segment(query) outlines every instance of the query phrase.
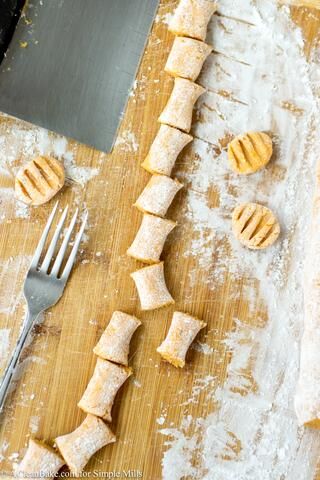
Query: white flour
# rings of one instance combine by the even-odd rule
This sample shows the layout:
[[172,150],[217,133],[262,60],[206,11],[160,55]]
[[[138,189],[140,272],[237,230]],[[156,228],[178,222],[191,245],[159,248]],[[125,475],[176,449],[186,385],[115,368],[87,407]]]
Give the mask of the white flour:
[[[124,130],[117,138],[115,144],[115,148],[119,148],[120,150],[128,152],[134,152],[134,153],[138,151],[139,145],[137,142],[135,134],[130,130]],[[135,83],[132,91],[133,93],[136,87],[136,84]]]
[[[185,478],[208,480],[309,480],[313,478],[320,445],[320,434],[298,428],[293,408],[293,398],[298,374],[299,344],[303,320],[302,272],[314,181],[315,163],[319,150],[320,125],[317,121],[319,102],[315,92],[319,91],[319,67],[314,64],[309,66],[303,54],[303,43],[300,31],[292,24],[288,7],[277,7],[273,0],[219,0],[218,14],[210,24],[208,38],[216,53],[210,56],[199,80],[209,91],[199,100],[193,148],[198,160],[191,172],[178,172],[190,184],[187,201],[187,217],[196,233],[185,255],[195,257],[203,273],[203,279],[216,295],[214,289],[223,282],[227,272],[231,273],[233,279],[249,279],[241,295],[247,295],[251,314],[255,311],[259,295],[265,304],[268,320],[257,327],[248,326],[244,321],[235,321],[234,331],[225,339],[225,349],[233,354],[227,370],[227,379],[224,386],[207,388],[207,376],[197,378],[189,403],[194,403],[200,391],[205,391],[207,400],[215,400],[216,408],[209,416],[202,418],[186,417],[181,426],[159,430],[168,437],[163,458],[163,479],[174,480]],[[275,246],[262,252],[252,252],[240,246],[232,236],[230,221],[232,211],[237,203],[255,201],[269,206],[278,216],[282,229],[281,239]],[[272,132],[277,157],[264,171],[248,177],[237,176],[229,170],[225,149],[229,135],[241,133],[249,130],[260,130]],[[214,205],[209,199],[214,194]]]

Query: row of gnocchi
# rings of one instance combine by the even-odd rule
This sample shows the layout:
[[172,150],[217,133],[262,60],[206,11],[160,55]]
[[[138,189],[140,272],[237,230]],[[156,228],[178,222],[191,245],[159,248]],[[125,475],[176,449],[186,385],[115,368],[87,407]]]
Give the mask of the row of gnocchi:
[[[189,134],[194,104],[205,89],[194,82],[199,74],[206,58],[213,49],[204,42],[208,23],[217,6],[210,0],[181,0],[171,21],[170,29],[176,36],[164,70],[175,77],[173,90],[166,106],[159,118],[161,125],[148,154],[142,166],[153,175],[134,205],[143,213],[141,226],[127,254],[149,265],[131,274],[137,288],[142,310],[151,310],[175,303],[166,286],[164,274],[164,265],[160,258],[166,238],[176,225],[173,221],[164,218],[176,194],[182,187],[181,183],[170,177],[175,162],[182,149],[194,138]],[[115,397],[119,389],[133,372],[128,366],[129,345],[133,334],[141,323],[137,318],[122,312],[114,312],[109,324],[93,351],[98,356],[94,372],[78,405],[87,415],[82,424],[71,433],[57,437],[55,442],[59,452],[40,441],[31,439],[25,455],[16,471],[19,475],[32,476],[54,476],[66,463],[73,475],[80,475],[90,458],[101,448],[115,441],[115,436],[107,424],[112,420],[111,412]],[[182,312],[174,312],[170,328],[166,337],[157,350],[164,359],[177,367],[184,367],[186,354],[192,342],[200,330],[206,326],[204,322]],[[23,171],[23,177],[16,180],[16,191],[26,203],[42,203],[41,189],[34,190],[34,185]]]
[[[216,9],[216,5],[213,1],[203,0],[181,0],[170,22],[169,30],[176,35],[165,66],[165,71],[174,77],[174,86],[167,103],[158,120],[161,125],[142,166],[147,171],[153,175],[134,205],[143,213],[142,222],[133,242],[127,251],[128,255],[142,262],[150,265],[133,272],[131,276],[135,283],[143,310],[153,310],[175,303],[167,287],[164,274],[164,263],[159,261],[167,237],[177,224],[164,217],[175,196],[182,187],[182,184],[170,176],[179,153],[194,139],[190,133],[194,105],[205,89],[195,82],[207,57],[212,51],[212,47],[204,42],[209,21]],[[175,341],[177,345],[193,335],[193,329],[199,330],[206,324],[183,313],[175,313],[166,339],[158,350],[162,357],[176,366],[183,366],[184,362],[172,355]],[[192,327],[189,321],[181,321],[187,318],[192,320]]]
[[[107,327],[93,351],[98,357],[92,377],[78,405],[87,415],[85,419],[80,426],[70,433],[57,437],[55,443],[60,453],[44,443],[34,439],[30,439],[28,448],[22,461],[15,470],[15,475],[27,477],[54,476],[66,464],[73,475],[80,475],[90,458],[103,447],[116,441],[116,437],[106,423],[112,421],[112,407],[117,393],[126,380],[131,376],[132,370],[128,366],[129,344],[136,329],[141,325],[141,321],[135,317],[116,310],[113,314]],[[181,312],[174,312],[172,323],[166,338],[158,349],[159,353],[176,367],[184,367],[187,350],[200,329],[204,327],[205,323]]]

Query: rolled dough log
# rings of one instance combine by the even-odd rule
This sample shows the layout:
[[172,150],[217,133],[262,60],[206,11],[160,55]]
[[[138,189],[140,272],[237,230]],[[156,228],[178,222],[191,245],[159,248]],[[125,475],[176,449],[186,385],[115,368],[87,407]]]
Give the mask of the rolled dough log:
[[313,205],[311,228],[306,256],[304,274],[304,331],[301,342],[300,370],[299,377],[295,399],[295,408],[299,423],[312,428],[320,429],[320,162],[318,166],[315,194]]

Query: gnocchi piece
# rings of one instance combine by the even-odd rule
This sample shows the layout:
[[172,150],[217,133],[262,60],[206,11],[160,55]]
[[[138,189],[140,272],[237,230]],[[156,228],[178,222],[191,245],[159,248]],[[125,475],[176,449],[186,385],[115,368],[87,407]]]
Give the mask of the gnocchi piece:
[[79,407],[86,412],[100,417],[109,422],[112,420],[111,413],[112,408],[115,397],[118,391],[123,384],[132,373],[131,369],[111,362],[98,357],[94,372],[81,399],[78,403]]
[[161,263],[146,267],[132,273],[131,274],[137,288],[142,310],[154,310],[174,303],[174,300],[168,290],[165,282],[164,271],[164,265],[162,261]]
[[119,311],[115,311],[112,315],[111,319],[108,325],[97,344],[94,348],[93,351],[96,355],[106,360],[127,366],[128,364],[129,347],[132,336],[136,329],[141,325],[141,321],[135,317]]
[[171,325],[165,339],[157,349],[162,358],[176,367],[184,368],[186,354],[191,344],[198,333],[202,329],[206,326],[206,323],[182,312],[174,312]]
[[167,237],[177,224],[170,220],[164,219],[160,217],[148,214],[144,214],[140,228],[133,242],[127,251],[127,254],[132,257],[145,263],[153,264],[159,262],[163,247]]
[[49,477],[51,478],[55,476],[65,463],[64,461],[56,451],[48,446],[44,443],[34,439],[30,439],[28,447],[24,457],[20,463],[15,469],[15,476],[31,478],[36,478]]
[[273,244],[277,239],[280,233],[280,226],[275,216],[271,210],[261,205],[254,203],[247,203],[236,207],[233,213],[232,222],[233,231],[236,238],[244,245],[251,249],[263,249]]
[[177,157],[185,146],[192,141],[193,137],[190,135],[167,125],[161,125],[159,130],[152,144],[147,156],[141,166],[150,173],[156,173],[170,176]]
[[107,425],[99,418],[93,415],[89,414],[80,426],[72,432],[66,435],[60,436],[55,439],[56,444],[72,474],[76,475],[80,475],[90,458],[99,450],[108,444],[116,442],[116,437]]
[[228,144],[228,158],[232,169],[237,173],[247,175],[255,172],[263,168],[269,161],[272,155],[272,151],[273,151],[271,138],[266,134],[262,132],[250,132],[236,137]]
[[180,1],[170,22],[169,26],[169,30],[176,35],[190,37],[204,41],[207,33],[207,27],[212,15],[216,10],[216,3],[208,0],[180,0]]
[[159,122],[179,129],[187,133],[191,130],[193,108],[198,98],[205,92],[205,88],[189,80],[182,78],[175,78],[174,85],[171,95],[166,105],[159,118]]
[[157,216],[164,217],[176,194],[183,186],[180,182],[164,175],[153,175],[133,206],[138,208],[140,211],[152,214]]
[[63,187],[65,180],[65,174],[63,165],[58,161],[51,157],[40,156],[27,163],[18,173],[15,180],[15,190],[17,198],[23,202],[30,205],[40,205],[49,201]]
[[195,81],[199,74],[206,59],[213,49],[213,47],[203,42],[191,38],[181,37],[176,37],[166,63],[165,68],[166,72],[175,77],[180,77]]

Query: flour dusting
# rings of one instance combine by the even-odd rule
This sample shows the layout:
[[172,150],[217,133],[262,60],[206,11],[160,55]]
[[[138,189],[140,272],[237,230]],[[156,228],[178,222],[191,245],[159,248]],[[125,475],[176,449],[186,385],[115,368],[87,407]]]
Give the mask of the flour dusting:
[[[319,104],[319,58],[308,64],[303,53],[303,40],[300,30],[291,22],[289,8],[270,0],[219,0],[218,13],[210,23],[207,41],[214,46],[214,52],[209,58],[198,81],[208,89],[198,103],[194,133],[193,151],[196,162],[191,171],[179,173],[180,177],[189,185],[186,209],[186,216],[195,233],[185,255],[194,257],[203,272],[203,280],[214,293],[229,274],[235,285],[238,279],[245,283],[241,294],[248,300],[250,313],[256,312],[259,297],[263,301],[268,319],[258,321],[256,327],[234,318],[234,330],[221,342],[231,359],[227,368],[227,379],[222,387],[208,381],[210,373],[195,380],[191,397],[184,404],[195,403],[203,387],[207,400],[215,401],[211,414],[202,418],[185,417],[181,425],[159,431],[167,437],[163,463],[163,480],[195,479],[208,480],[310,480],[314,477],[320,444],[319,434],[298,427],[293,405],[299,365],[299,343],[303,322],[302,276],[305,245],[308,230],[315,176],[315,166],[320,145]],[[273,210],[279,218],[282,230],[280,240],[272,247],[260,252],[250,251],[243,247],[234,239],[231,229],[231,214],[237,204],[252,201],[264,204]],[[272,134],[275,153],[268,167],[254,175],[238,176],[229,169],[225,146],[233,136],[249,130],[261,130]]]
[[8,118],[8,122],[7,126],[1,125],[0,134],[0,177],[1,181],[0,194],[0,204],[1,208],[0,223],[11,220],[15,218],[20,218],[24,219],[30,217],[30,207],[16,200],[14,193],[14,178],[20,168],[29,161],[38,155],[51,155],[57,158],[63,162],[65,167],[67,184],[74,190],[76,203],[78,203],[82,197],[78,187],[82,188],[84,185],[99,173],[99,169],[90,166],[80,165],[76,162],[76,147],[70,147],[66,138],[53,134],[42,128],[28,125],[16,121],[5,115],[1,115]]
[[136,137],[133,131],[129,130],[125,130],[118,136],[115,143],[115,147],[119,148],[121,150],[128,152],[132,152],[136,153],[138,151],[139,145],[136,139]]

